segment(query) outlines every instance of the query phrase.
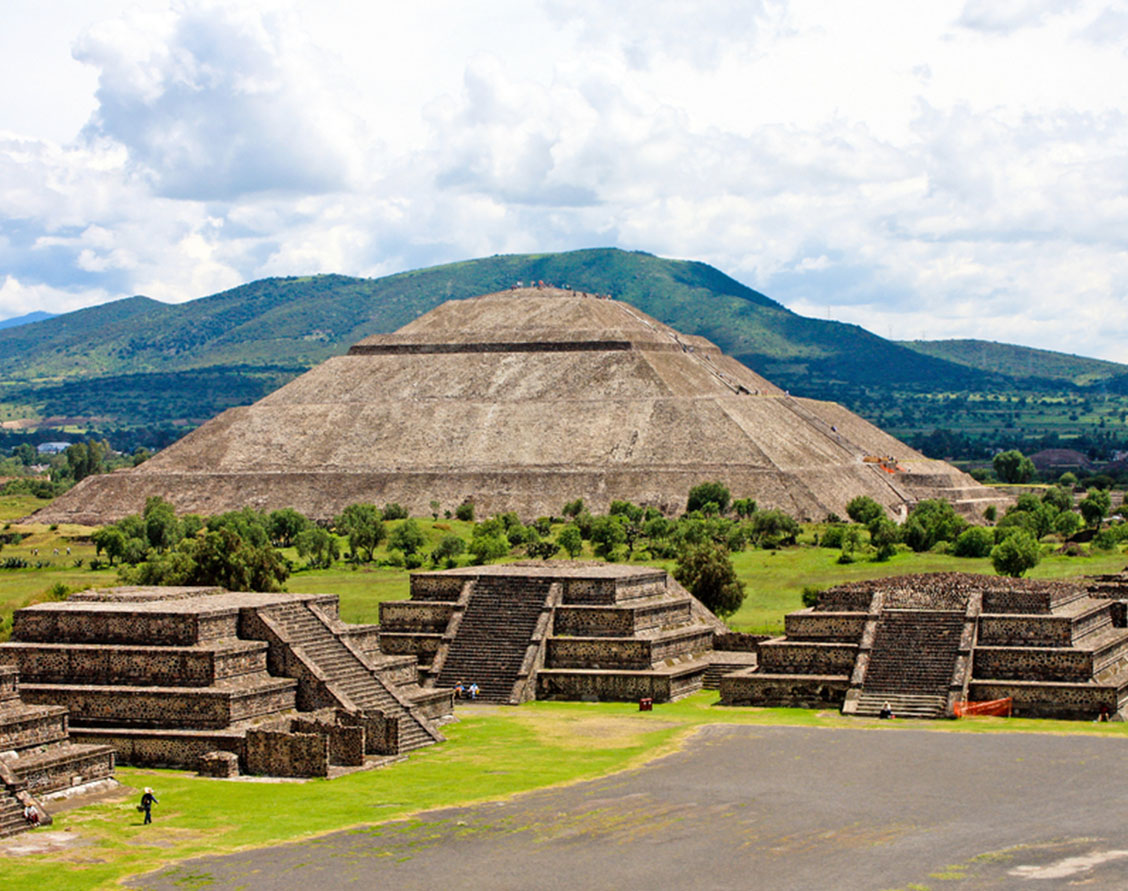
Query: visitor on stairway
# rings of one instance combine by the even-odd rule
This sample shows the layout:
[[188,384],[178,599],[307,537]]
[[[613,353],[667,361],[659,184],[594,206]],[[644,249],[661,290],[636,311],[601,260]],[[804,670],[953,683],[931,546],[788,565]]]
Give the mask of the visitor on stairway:
[[881,708],[879,712],[879,719],[890,719],[894,717],[890,704],[887,700]]
[[454,688],[454,695],[456,699],[461,699],[464,697],[465,689],[463,682],[460,679],[456,684]]
[[475,700],[478,698],[479,690],[478,686],[475,682],[471,682],[469,689],[469,696],[471,700]]

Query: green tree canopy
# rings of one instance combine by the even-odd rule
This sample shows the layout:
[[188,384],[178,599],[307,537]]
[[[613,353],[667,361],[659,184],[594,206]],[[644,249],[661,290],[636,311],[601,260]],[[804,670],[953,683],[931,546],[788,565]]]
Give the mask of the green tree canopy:
[[1111,498],[1108,491],[1090,487],[1086,497],[1079,502],[1078,506],[1086,525],[1099,529],[1101,523],[1108,513],[1111,506]]
[[737,578],[729,553],[724,547],[710,542],[688,549],[679,556],[673,572],[674,577],[715,614],[722,617],[734,614],[743,602],[745,594],[743,583]]
[[990,555],[993,566],[998,574],[1019,577],[1040,562],[1040,550],[1037,542],[1030,533],[1024,530],[1016,530],[1007,536],[993,548]]
[[884,508],[869,496],[859,495],[850,500],[846,508],[848,516],[856,523],[867,525],[877,518],[885,515]]
[[716,505],[718,512],[725,513],[731,498],[729,488],[719,481],[700,483],[691,488],[688,495],[686,513],[704,509],[707,504],[712,503]]
[[1024,483],[1035,477],[1036,469],[1031,461],[1018,450],[1012,449],[998,453],[993,459],[993,466],[997,476],[1004,482],[1016,484]]

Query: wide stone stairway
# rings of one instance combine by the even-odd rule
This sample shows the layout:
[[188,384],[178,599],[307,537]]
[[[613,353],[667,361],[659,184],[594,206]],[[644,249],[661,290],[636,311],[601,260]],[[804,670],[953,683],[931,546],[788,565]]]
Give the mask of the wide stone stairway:
[[475,682],[479,688],[479,699],[490,702],[509,703],[514,701],[516,685],[538,622],[545,611],[551,580],[498,577],[480,577],[471,590],[459,627],[439,674],[437,683],[439,687],[452,687],[461,680],[466,687]]
[[271,608],[267,613],[283,627],[285,642],[294,647],[301,647],[305,655],[327,676],[332,678],[332,687],[344,694],[342,706],[377,711],[398,719],[400,751],[405,752],[432,744],[442,738],[422,717],[414,713],[409,704],[397,697],[370,668],[331,629],[323,616],[317,614],[308,602],[291,602]]
[[877,626],[876,635],[855,714],[866,716],[877,715],[885,702],[889,703],[896,715],[907,717],[939,717],[945,713],[949,688],[957,662],[965,617],[963,612],[888,609],[883,612]]

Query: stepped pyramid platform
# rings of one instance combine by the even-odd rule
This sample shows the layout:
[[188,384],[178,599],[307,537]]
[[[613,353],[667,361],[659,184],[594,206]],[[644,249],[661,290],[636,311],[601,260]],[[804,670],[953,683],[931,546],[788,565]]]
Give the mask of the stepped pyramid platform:
[[710,664],[715,635],[725,632],[725,626],[663,570],[617,564],[554,561],[490,565],[412,574],[410,600],[381,603],[379,645],[386,654],[409,654],[418,658],[425,685],[478,684],[483,701],[514,704],[533,699],[637,700],[646,696],[663,703],[701,689]]
[[213,515],[246,506],[267,510],[291,506],[316,519],[331,518],[352,502],[400,502],[416,515],[427,515],[433,498],[450,507],[470,498],[483,516],[512,510],[527,518],[558,512],[562,504],[581,496],[593,511],[605,512],[613,499],[625,499],[671,513],[683,510],[687,493],[694,484],[721,478],[736,494],[803,519],[821,520],[858,495],[869,495],[897,517],[922,498],[945,497],[970,517],[1008,501],[943,461],[930,460],[834,402],[793,398],[701,337],[684,335],[625,303],[556,288],[520,288],[466,300],[448,301],[393,333],[369,337],[250,406],[231,408],[136,468],[90,477],[34,515],[35,521],[102,524],[142,510],[148,496],[161,495],[181,511]]
[[1125,601],[1113,599],[1109,592],[1126,592],[1114,581],[1040,581],[957,573],[940,573],[889,578],[848,584],[822,592],[816,605],[785,617],[786,636],[761,642],[757,667],[725,674],[720,681],[722,702],[729,705],[841,707],[845,714],[876,715],[886,702],[899,717],[951,717],[955,702],[1012,698],[1014,715],[1093,720],[1105,709],[1114,714],[1128,712],[1128,632]]
[[74,743],[68,734],[68,711],[64,707],[35,705],[24,702],[20,692],[18,671],[10,666],[0,665],[0,838],[31,828],[22,815],[24,806],[30,804],[38,809],[43,823],[51,822],[39,799],[43,796],[112,778],[115,765],[115,752],[111,746]]
[[14,613],[12,641],[0,645],[0,664],[12,665],[23,676],[22,694],[26,703],[69,711],[73,737],[85,743],[112,745],[121,763],[196,768],[207,754],[231,752],[245,771],[281,775],[327,775],[332,765],[354,766],[367,755],[395,755],[442,740],[433,720],[451,714],[451,691],[421,689],[416,670],[403,659],[371,658],[360,643],[375,638],[371,628],[340,623],[336,595],[261,594],[202,588],[122,588],[76,594],[67,601],[34,605]]

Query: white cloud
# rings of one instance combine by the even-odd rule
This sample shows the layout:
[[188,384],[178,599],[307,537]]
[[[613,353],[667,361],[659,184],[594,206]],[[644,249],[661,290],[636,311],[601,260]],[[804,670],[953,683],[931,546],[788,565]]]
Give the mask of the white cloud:
[[[168,300],[189,299],[265,275],[328,272],[371,275],[498,252],[559,250],[605,244],[709,262],[799,311],[857,322],[884,336],[985,336],[1128,360],[1123,333],[1128,227],[1128,7],[1124,3],[944,0],[924,6],[881,0],[860,7],[823,0],[719,0],[687,11],[682,3],[629,0],[594,5],[565,0],[498,0],[488,8],[442,0],[395,7],[265,0],[232,5],[190,0],[100,0],[95,25],[62,36],[87,69],[66,109],[94,108],[79,137],[68,140],[0,96],[0,119],[24,122],[0,138],[0,275],[7,275],[0,315],[140,293]],[[39,41],[50,38],[29,4],[22,20]]]

